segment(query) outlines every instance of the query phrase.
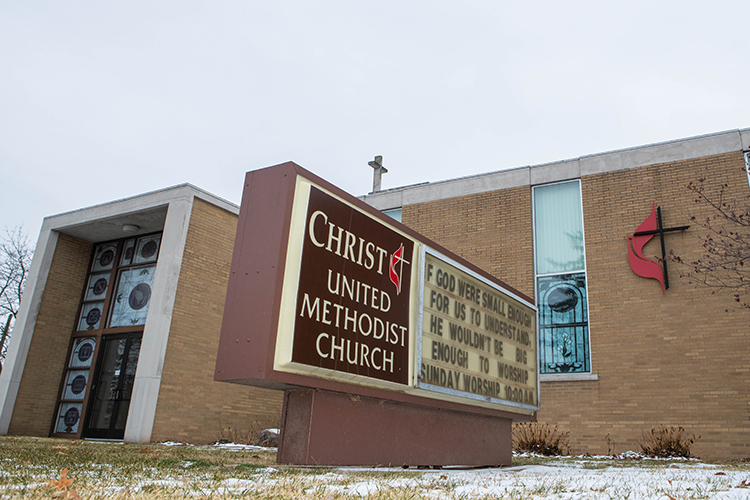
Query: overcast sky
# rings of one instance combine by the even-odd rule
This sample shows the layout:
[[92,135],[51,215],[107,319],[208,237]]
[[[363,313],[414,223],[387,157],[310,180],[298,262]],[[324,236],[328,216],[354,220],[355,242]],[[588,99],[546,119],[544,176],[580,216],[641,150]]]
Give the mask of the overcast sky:
[[42,217],[187,182],[239,204],[244,172],[292,160],[357,196],[372,189],[372,170],[366,163],[381,154],[390,172],[383,177],[383,188],[446,179],[732,129],[750,127],[750,37],[746,1],[551,2],[515,1],[187,1],[25,1],[0,0],[0,229],[22,224],[35,242]]

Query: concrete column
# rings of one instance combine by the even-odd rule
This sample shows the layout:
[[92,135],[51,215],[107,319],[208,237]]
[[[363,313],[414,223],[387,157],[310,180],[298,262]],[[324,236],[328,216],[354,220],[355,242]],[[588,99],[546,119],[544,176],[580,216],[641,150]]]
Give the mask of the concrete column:
[[59,233],[51,230],[43,223],[37,243],[35,252],[27,279],[27,283],[20,306],[18,315],[14,326],[2,372],[0,376],[0,434],[6,435],[8,431],[21,381],[44,291],[58,240]]
[[166,218],[148,314],[144,328],[143,337],[124,437],[124,442],[143,443],[150,443],[152,433],[173,310],[193,202],[192,193],[184,197],[170,202]]

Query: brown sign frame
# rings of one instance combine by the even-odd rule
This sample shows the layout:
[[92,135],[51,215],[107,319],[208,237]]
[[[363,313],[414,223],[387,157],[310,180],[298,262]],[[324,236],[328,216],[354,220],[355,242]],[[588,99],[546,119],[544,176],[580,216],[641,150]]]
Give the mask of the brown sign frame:
[[[533,300],[456,255],[294,163],[289,162],[275,166],[249,172],[246,176],[231,267],[215,373],[215,380],[282,390],[297,389],[301,387],[358,395],[440,409],[453,410],[504,418],[534,420],[537,407],[521,408],[511,405],[476,405],[476,401],[466,401],[438,399],[434,394],[416,394],[413,389],[370,383],[352,383],[342,378],[321,377],[298,371],[281,369],[276,361],[279,331],[284,328],[283,304],[291,246],[290,236],[299,222],[294,220],[295,196],[300,182],[314,186],[385,226],[421,245],[427,246],[532,305]],[[417,296],[419,273],[415,267],[411,274],[411,296]],[[422,306],[412,303],[412,323],[408,328],[416,330],[417,313]],[[416,351],[410,357],[413,371],[416,361]]]

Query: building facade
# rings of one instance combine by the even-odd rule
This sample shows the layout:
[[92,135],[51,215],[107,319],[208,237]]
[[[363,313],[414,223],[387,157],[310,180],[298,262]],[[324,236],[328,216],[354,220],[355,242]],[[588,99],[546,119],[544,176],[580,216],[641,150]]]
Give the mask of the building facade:
[[239,207],[191,186],[183,185],[44,219],[23,300],[0,380],[0,431],[4,434],[115,439],[144,443],[163,440],[210,442],[220,439],[248,439],[258,430],[278,425],[282,396],[274,391],[214,382],[213,375]]
[[[707,290],[682,277],[690,268],[669,260],[668,283],[661,283],[661,235],[633,235],[657,230],[657,206],[663,230],[664,248],[688,262],[702,257],[704,230],[698,222],[713,214],[686,186],[702,179],[709,195],[723,188],[725,199],[748,204],[749,128],[592,155],[564,161],[382,191],[361,198],[536,300],[539,311],[541,393],[539,419],[570,433],[571,452],[597,454],[636,450],[644,433],[660,425],[680,427],[700,438],[692,448],[695,455],[712,459],[750,458],[750,311],[735,305],[732,290]],[[143,443],[167,439],[198,442],[240,438],[254,430],[278,425],[282,393],[212,381],[239,207],[187,184],[44,219],[24,299],[0,381],[0,433],[44,436],[103,437]]]
[[643,260],[638,255],[631,236],[654,220],[658,206],[664,227],[691,226],[687,229],[664,233],[664,248],[687,262],[703,257],[702,237],[708,234],[698,223],[716,212],[703,204],[697,204],[688,184],[704,179],[705,192],[716,197],[723,186],[725,201],[734,200],[747,207],[749,190],[746,164],[750,147],[750,128],[577,158],[565,161],[383,191],[363,197],[379,210],[401,210],[402,222],[534,298],[539,309],[541,387],[539,421],[557,425],[561,431],[569,431],[571,452],[598,454],[637,450],[644,433],[660,425],[680,427],[701,438],[693,445],[694,454],[707,458],[740,459],[750,457],[750,311],[736,305],[733,290],[701,288],[683,276],[690,267],[668,261],[668,290],[656,279],[640,277],[630,265],[631,258],[661,272],[661,247],[658,233],[642,249]]

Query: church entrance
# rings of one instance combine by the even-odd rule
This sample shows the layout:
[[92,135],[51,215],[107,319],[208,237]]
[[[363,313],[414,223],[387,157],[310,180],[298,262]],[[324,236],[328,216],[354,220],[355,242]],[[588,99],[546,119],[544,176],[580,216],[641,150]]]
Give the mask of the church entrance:
[[92,387],[92,394],[89,403],[89,409],[83,433],[84,438],[123,439],[141,344],[142,332],[114,335],[106,335],[102,337],[102,344]]

